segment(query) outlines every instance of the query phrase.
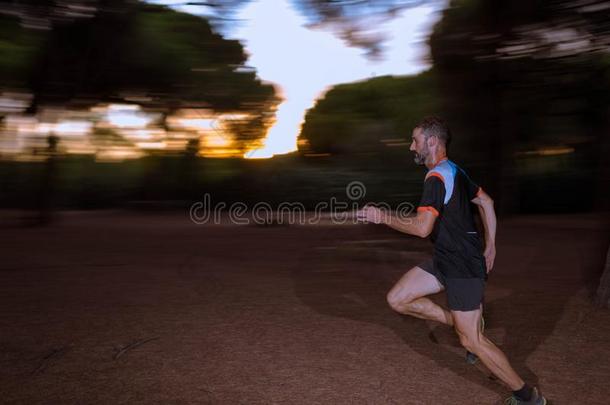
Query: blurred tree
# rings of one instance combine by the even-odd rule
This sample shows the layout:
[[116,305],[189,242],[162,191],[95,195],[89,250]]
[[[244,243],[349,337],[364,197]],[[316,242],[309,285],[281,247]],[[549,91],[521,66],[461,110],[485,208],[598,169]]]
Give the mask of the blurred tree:
[[413,77],[381,77],[360,82],[335,86],[307,112],[302,130],[299,136],[299,142],[301,152],[344,154],[355,153],[388,151],[386,147],[403,143],[403,152],[407,150],[412,128],[422,116],[435,112],[438,108],[438,99],[434,71],[429,71]]
[[44,35],[39,32],[22,29],[19,24],[19,20],[15,18],[0,15],[0,88],[23,88],[26,84],[28,80],[28,72],[33,65],[36,54]]
[[57,180],[57,163],[59,138],[53,134],[47,137],[47,142],[48,146],[45,152],[46,157],[45,166],[42,176],[41,183],[39,187],[37,199],[38,212],[37,225],[47,225],[53,220],[53,211],[56,197],[55,192]]
[[[207,20],[188,14],[180,13],[164,7],[124,0],[91,2],[95,7],[88,9],[89,13],[70,18],[56,18],[65,10],[74,9],[76,3],[67,0],[46,4],[35,13],[28,11],[12,17],[10,32],[21,42],[8,41],[12,47],[20,46],[29,59],[25,62],[20,62],[19,69],[11,67],[16,63],[8,55],[0,60],[0,69],[14,73],[2,77],[0,85],[4,88],[25,79],[14,72],[29,71],[26,82],[34,97],[28,112],[35,113],[40,105],[57,104],[68,104],[74,107],[86,107],[101,102],[132,102],[170,114],[176,109],[204,107],[219,112],[239,112],[250,116],[248,131],[240,131],[236,138],[242,148],[259,141],[264,136],[273,116],[275,106],[279,101],[272,86],[261,82],[256,76],[255,71],[244,66],[247,58],[239,41],[225,39],[213,31]],[[34,14],[38,16],[37,25],[30,30],[24,23],[33,19]],[[35,31],[38,41],[29,40],[30,31]],[[34,29],[42,27],[51,28],[44,31]],[[21,18],[21,28],[15,23]],[[0,53],[4,44],[0,41]]]
[[608,111],[610,88],[608,45],[610,25],[607,15],[608,1],[586,1],[582,2],[551,0],[533,2],[528,0],[453,0],[444,11],[429,40],[434,65],[438,75],[444,102],[443,113],[461,133],[469,134],[473,144],[484,145],[494,163],[490,165],[492,175],[488,182],[503,214],[518,210],[520,196],[516,180],[516,152],[551,145],[574,146],[585,152],[584,161],[592,161],[598,176],[597,205],[608,207],[608,177],[607,158],[597,151],[608,153]]

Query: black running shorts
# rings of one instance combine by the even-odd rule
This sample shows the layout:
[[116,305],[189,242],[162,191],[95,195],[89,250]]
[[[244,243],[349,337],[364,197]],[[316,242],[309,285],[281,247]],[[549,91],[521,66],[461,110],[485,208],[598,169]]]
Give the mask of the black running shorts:
[[433,258],[430,258],[417,266],[436,277],[446,290],[448,309],[455,311],[470,311],[479,309],[483,301],[485,284],[485,280],[480,278],[447,278],[441,273],[435,269]]

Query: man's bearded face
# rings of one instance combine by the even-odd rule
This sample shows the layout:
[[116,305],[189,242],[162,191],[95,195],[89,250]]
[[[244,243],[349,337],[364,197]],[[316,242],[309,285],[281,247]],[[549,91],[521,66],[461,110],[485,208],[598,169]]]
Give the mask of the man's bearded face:
[[414,154],[414,160],[416,164],[420,165],[424,165],[426,161],[430,154],[430,151],[426,141],[426,138],[422,132],[420,128],[414,128],[412,138],[412,143],[410,149]]

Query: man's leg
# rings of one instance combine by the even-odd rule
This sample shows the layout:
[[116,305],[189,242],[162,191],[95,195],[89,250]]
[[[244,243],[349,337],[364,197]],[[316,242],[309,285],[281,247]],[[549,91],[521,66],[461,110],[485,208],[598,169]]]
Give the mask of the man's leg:
[[480,326],[481,309],[470,311],[450,311],[453,317],[455,329],[460,339],[461,344],[469,351],[477,355],[484,365],[497,377],[510,387],[511,391],[516,391],[520,389],[524,386],[524,382],[517,374],[511,366],[503,352],[481,333]]
[[437,305],[425,296],[441,292],[444,288],[437,278],[419,267],[414,267],[407,272],[394,286],[387,295],[387,300],[390,306],[396,311],[403,314],[414,316],[419,318],[437,321],[449,325],[453,325],[453,320],[450,312]]

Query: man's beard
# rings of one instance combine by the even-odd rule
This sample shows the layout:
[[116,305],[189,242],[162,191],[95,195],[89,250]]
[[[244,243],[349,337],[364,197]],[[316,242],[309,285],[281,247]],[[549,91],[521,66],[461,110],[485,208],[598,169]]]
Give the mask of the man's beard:
[[416,152],[414,154],[414,162],[418,165],[424,165],[426,162],[427,156],[429,155],[429,151],[427,147],[424,147],[421,154]]

